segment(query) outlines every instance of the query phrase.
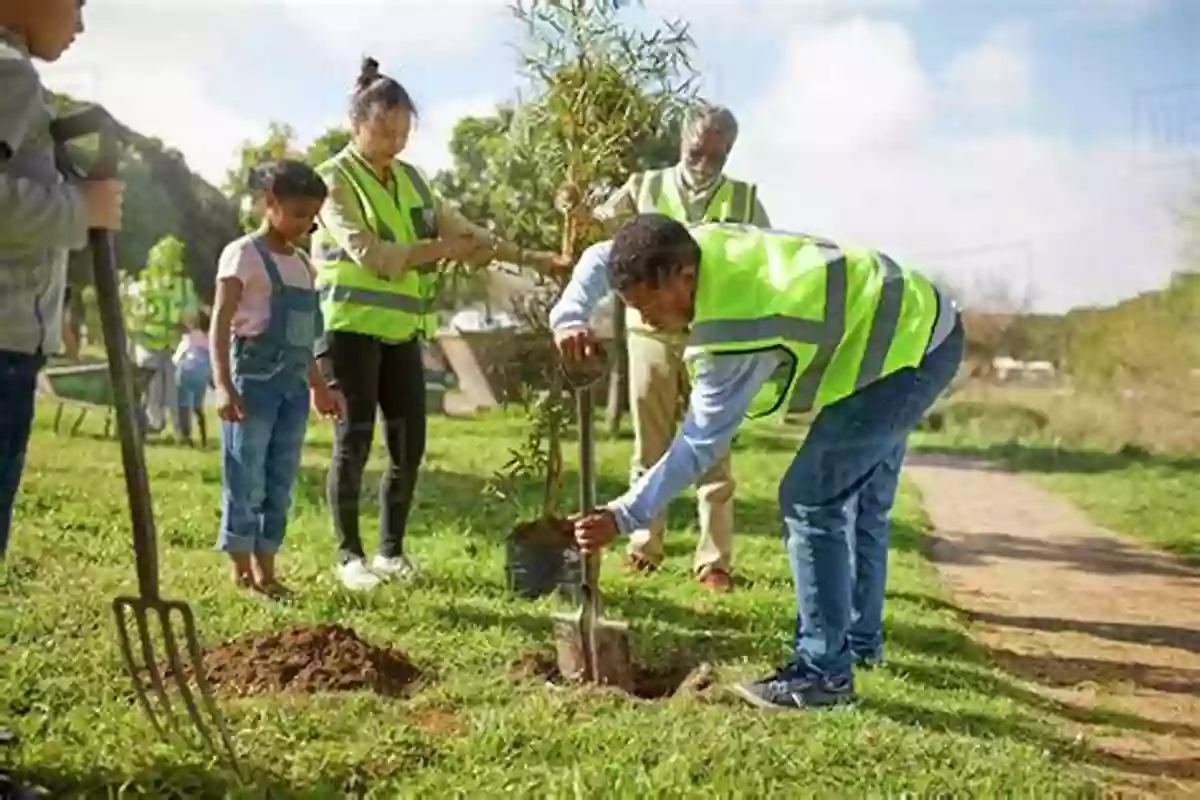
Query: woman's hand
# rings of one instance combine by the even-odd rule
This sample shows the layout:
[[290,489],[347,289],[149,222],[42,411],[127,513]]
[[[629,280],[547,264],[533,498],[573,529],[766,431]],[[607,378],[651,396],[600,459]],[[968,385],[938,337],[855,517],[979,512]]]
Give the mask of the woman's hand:
[[340,391],[331,388],[323,384],[311,388],[311,394],[313,406],[322,417],[340,420],[344,419],[346,405],[344,397]]
[[438,249],[440,258],[446,260],[470,263],[472,259],[478,256],[482,250],[486,252],[488,248],[484,247],[476,238],[464,235],[438,239]]
[[572,259],[559,253],[547,251],[526,251],[525,256],[526,262],[541,272],[551,275],[570,271],[572,267]]
[[242,421],[245,415],[243,401],[236,389],[231,385],[221,385],[216,388],[216,402],[219,418],[225,421],[235,423]]

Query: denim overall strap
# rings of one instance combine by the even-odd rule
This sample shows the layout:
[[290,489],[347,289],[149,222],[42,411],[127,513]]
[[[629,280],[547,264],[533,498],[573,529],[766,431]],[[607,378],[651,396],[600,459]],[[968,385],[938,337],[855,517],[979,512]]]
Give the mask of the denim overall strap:
[[257,236],[253,240],[254,247],[259,255],[272,286],[272,299],[276,297],[286,288],[276,262],[270,251],[265,245],[261,237]]
[[254,237],[253,244],[261,260],[271,285],[270,310],[267,325],[257,337],[235,340],[238,372],[244,377],[263,379],[272,377],[286,370],[302,377],[306,372],[313,353],[319,308],[315,289],[287,285],[283,280],[275,258],[267,248],[260,237]]

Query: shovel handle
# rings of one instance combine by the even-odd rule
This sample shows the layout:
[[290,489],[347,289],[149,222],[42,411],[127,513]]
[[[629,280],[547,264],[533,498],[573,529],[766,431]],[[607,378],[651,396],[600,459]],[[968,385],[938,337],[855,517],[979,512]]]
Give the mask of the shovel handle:
[[[596,504],[594,427],[593,421],[595,381],[584,385],[577,384],[575,388],[579,434],[579,469],[581,512],[588,513],[594,509]],[[587,641],[594,641],[594,626],[601,617],[601,604],[599,588],[599,578],[601,555],[598,551],[584,555],[583,561],[583,622],[588,634]]]
[[[114,233],[101,229],[90,229],[87,237],[94,262],[94,282],[114,398],[115,415],[130,509],[139,589],[143,598],[156,599],[160,596],[156,539],[142,436],[135,409],[135,392],[118,285]],[[88,175],[95,180],[115,179],[118,173],[120,149],[117,124],[100,106],[93,106],[83,111],[59,120],[52,132],[59,143],[90,134],[99,134],[99,155]]]

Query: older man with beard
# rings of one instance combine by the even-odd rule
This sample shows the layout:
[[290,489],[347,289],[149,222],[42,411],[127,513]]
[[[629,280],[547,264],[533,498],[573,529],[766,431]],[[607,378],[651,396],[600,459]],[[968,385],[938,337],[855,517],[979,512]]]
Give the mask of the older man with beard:
[[[682,131],[680,161],[671,168],[635,173],[594,214],[612,231],[638,213],[660,213],[684,223],[730,222],[769,227],[769,221],[754,184],[734,179],[723,172],[739,130],[734,115],[724,107],[706,106],[689,118]],[[682,357],[686,336],[652,330],[635,310],[626,310],[631,413],[635,435],[632,475],[634,481],[659,460],[672,440],[689,384]],[[700,537],[694,558],[694,574],[706,588],[725,593],[733,587],[731,568],[734,482],[728,456],[723,457],[697,483]],[[663,558],[664,517],[660,514],[647,529],[633,533],[628,551],[628,567],[646,573],[657,569]],[[587,311],[569,288],[549,315],[557,339],[588,325]],[[578,269],[603,269],[605,265],[586,261]]]

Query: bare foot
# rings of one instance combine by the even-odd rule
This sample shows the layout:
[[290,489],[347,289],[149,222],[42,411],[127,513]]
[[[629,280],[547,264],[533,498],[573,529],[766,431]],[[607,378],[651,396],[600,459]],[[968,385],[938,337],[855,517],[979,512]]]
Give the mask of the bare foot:
[[237,587],[243,589],[251,589],[255,587],[256,583],[251,559],[249,554],[236,553],[231,555],[232,563],[232,579]]
[[254,554],[253,561],[256,589],[272,599],[281,600],[289,598],[292,594],[289,589],[279,582],[275,574],[275,553],[259,552]]
[[289,600],[293,595],[292,591],[273,577],[269,580],[259,580],[256,586],[257,590],[274,600]]

